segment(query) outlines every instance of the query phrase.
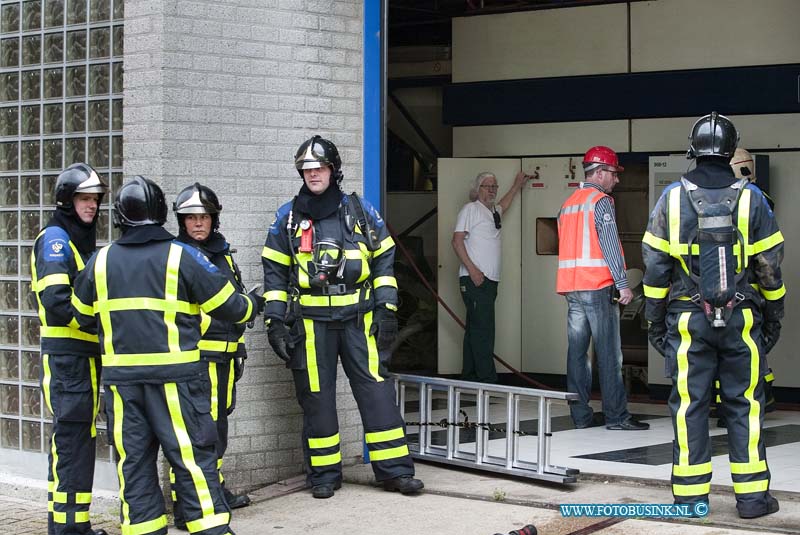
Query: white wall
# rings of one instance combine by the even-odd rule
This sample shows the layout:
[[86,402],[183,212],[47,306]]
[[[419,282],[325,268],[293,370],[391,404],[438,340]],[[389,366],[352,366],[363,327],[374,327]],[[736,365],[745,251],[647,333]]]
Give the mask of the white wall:
[[[800,33],[796,28],[800,15],[800,2],[793,0],[663,0],[630,3],[630,49],[627,42],[627,3],[453,19],[453,82],[481,81],[660,70],[800,63]],[[621,152],[685,152],[688,132],[696,117],[467,127],[453,128],[453,156],[468,158],[480,156],[502,157],[526,155],[545,162],[539,156],[581,154],[591,145],[606,144]],[[800,180],[796,179],[800,161],[800,149],[800,113],[751,116],[731,116],[741,133],[740,145],[770,156],[770,186],[777,203],[776,213],[788,245],[782,271],[788,292],[786,317],[781,341],[770,356],[770,364],[776,373],[776,386],[800,387],[800,361],[792,356],[800,341],[800,315],[793,290],[800,287],[800,254],[791,245],[800,229],[800,211],[790,209],[789,201],[800,196]],[[565,325],[558,329],[549,322],[525,322],[523,347],[529,347],[528,339],[564,336]],[[522,317],[528,317],[536,308],[529,284],[521,280],[517,283],[522,290]],[[523,212],[523,237],[532,232],[537,208],[527,203]],[[528,248],[534,245],[523,238],[522,273],[529,273],[535,261]],[[523,357],[524,370],[557,373],[550,364],[535,368],[536,359]],[[554,339],[543,344],[552,352],[560,342]],[[722,91],[726,88],[698,88],[698,91]],[[530,102],[530,106],[547,106],[542,102]],[[545,217],[553,211],[543,206]],[[587,98],[591,98],[591,86],[587,86]]]
[[558,9],[485,16],[466,17],[453,19],[453,46],[452,77],[455,83],[475,81],[549,77],[586,74],[627,72],[627,19],[625,3],[572,9]]

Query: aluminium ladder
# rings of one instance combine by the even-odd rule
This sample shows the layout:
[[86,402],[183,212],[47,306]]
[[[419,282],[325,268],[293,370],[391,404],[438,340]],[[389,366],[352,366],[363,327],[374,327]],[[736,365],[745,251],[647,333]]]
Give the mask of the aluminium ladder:
[[[409,451],[414,458],[465,467],[560,483],[575,483],[579,470],[550,464],[550,409],[553,401],[564,402],[578,398],[578,394],[402,374],[392,374],[397,386],[397,403],[405,421],[417,411],[408,409],[418,402],[418,421],[406,421]],[[524,431],[521,427],[522,421],[538,419],[536,430]],[[524,453],[535,450],[535,458],[525,458]],[[411,441],[415,427],[418,431],[418,442]],[[474,443],[466,433],[467,429],[475,432]],[[447,435],[443,445],[441,435]],[[470,413],[475,420],[470,423]]]

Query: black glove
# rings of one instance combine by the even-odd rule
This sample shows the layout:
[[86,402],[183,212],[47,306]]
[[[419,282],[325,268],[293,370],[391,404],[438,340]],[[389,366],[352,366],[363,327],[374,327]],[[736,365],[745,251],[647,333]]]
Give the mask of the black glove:
[[253,315],[253,317],[257,315],[262,313],[265,307],[265,298],[259,293],[260,285],[246,294],[252,301],[256,311]]
[[398,332],[398,323],[394,311],[382,305],[373,312],[373,322],[370,328],[370,334],[375,336],[377,348],[380,350],[388,349],[396,339]]
[[648,338],[652,346],[664,357],[666,357],[665,342],[666,342],[667,328],[665,323],[658,323],[648,322]]
[[234,357],[234,382],[238,382],[243,375],[245,367],[245,357]]
[[763,349],[764,355],[768,354],[776,344],[780,338],[781,326],[780,321],[765,321],[762,325],[762,331]]
[[290,333],[284,322],[273,319],[268,322],[268,340],[270,345],[278,357],[287,363],[291,360],[291,356],[289,351],[293,348],[290,342]]

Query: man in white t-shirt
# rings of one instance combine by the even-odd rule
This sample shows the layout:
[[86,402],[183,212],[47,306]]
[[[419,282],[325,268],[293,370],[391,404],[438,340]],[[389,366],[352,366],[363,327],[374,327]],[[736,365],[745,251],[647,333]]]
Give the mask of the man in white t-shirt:
[[493,356],[495,332],[495,315],[494,306],[501,269],[501,236],[502,216],[509,208],[515,195],[519,192],[529,177],[520,171],[516,176],[512,185],[499,202],[495,203],[498,187],[496,176],[490,172],[483,172],[477,175],[469,195],[471,202],[465,205],[459,213],[452,241],[453,248],[461,261],[459,272],[460,291],[467,311],[463,350],[462,380],[490,383],[497,383],[497,376]]

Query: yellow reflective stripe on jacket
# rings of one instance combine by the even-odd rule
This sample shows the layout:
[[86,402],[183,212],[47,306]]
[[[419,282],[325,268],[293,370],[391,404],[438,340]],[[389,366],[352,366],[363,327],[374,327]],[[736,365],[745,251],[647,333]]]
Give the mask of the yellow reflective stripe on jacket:
[[379,249],[373,253],[373,257],[377,257],[384,253],[390,249],[395,246],[394,241],[391,236],[387,236],[381,243]]
[[298,268],[298,286],[301,288],[310,288],[309,274],[308,271],[311,267],[313,258],[312,254],[298,251],[296,254],[296,259],[299,265]]
[[74,243],[70,239],[69,245],[73,253],[77,268],[78,272],[82,271],[86,267],[80,253]]
[[752,250],[748,253],[753,255],[758,254],[767,250],[779,244],[784,242],[784,238],[781,231],[777,231],[777,232],[763,239],[756,242],[752,246]]
[[404,438],[404,432],[402,427],[392,429],[383,431],[365,433],[365,441],[369,444],[374,443],[385,442]]
[[643,237],[642,242],[650,246],[655,249],[666,253],[670,253],[670,245],[668,241],[664,239],[658,237],[647,231]]
[[772,301],[777,300],[781,298],[786,294],[786,289],[784,284],[781,287],[775,290],[767,290],[761,287],[758,288],[759,292],[763,295],[766,300]]
[[[110,246],[106,246],[99,250],[95,263],[95,283],[97,295],[97,302],[102,303],[108,301],[107,272],[107,257]],[[113,330],[110,315],[110,311],[99,311],[98,313],[104,336],[103,349],[103,363],[105,366],[106,356],[114,356],[113,339]]]
[[94,302],[93,312],[89,314],[104,312],[110,312],[134,310],[146,310],[169,313],[173,314],[178,313],[197,315],[200,313],[200,306],[195,303],[173,300],[148,297],[131,297],[127,298],[120,298]]
[[745,189],[741,192],[738,202],[737,226],[744,241],[744,251],[745,259],[738,258],[741,250],[739,246],[734,246],[734,250],[737,255],[737,272],[741,271],[747,267],[749,262],[749,256],[751,256],[749,241],[749,218],[751,194],[751,190]]
[[356,282],[360,282],[366,279],[369,274],[369,269],[368,258],[363,251],[359,248],[360,249],[345,249],[345,258],[348,260],[352,260],[359,261],[361,268],[361,272]]
[[198,349],[206,351],[221,353],[235,353],[238,349],[239,342],[235,342],[212,340],[200,340],[198,343]]
[[200,326],[200,330],[201,336],[205,334],[210,326],[212,322],[212,318],[208,315],[201,311],[200,314],[201,319]]
[[253,310],[254,305],[253,301],[250,297],[246,297],[248,307],[247,308],[243,317],[239,320],[234,323],[238,324],[243,323],[251,317]]
[[166,365],[180,364],[194,362],[200,360],[200,351],[196,349],[185,351],[157,353],[117,354],[103,354],[102,359],[103,367],[126,366],[143,366]]
[[338,445],[340,442],[340,437],[339,432],[333,435],[328,437],[314,438],[308,438],[308,444],[310,448],[319,449],[331,447]]
[[94,309],[92,305],[85,304],[73,293],[71,300],[72,306],[80,313],[87,316],[94,316]]
[[[167,262],[165,286],[165,301],[168,303],[178,303],[178,290],[180,263],[183,247],[171,243]],[[166,325],[168,337],[168,346],[171,352],[178,352],[181,350],[180,343],[180,335],[176,320],[176,311],[171,309],[164,312],[164,321]]]
[[[351,294],[326,296],[300,295],[299,301],[301,305],[312,307],[326,307],[330,306],[335,307],[340,307],[358,304],[361,291],[370,291],[362,288]],[[368,295],[364,298],[368,299]]]
[[262,257],[280,264],[282,265],[289,266],[291,263],[291,259],[289,256],[269,247],[265,246],[262,251]]
[[71,327],[55,327],[42,325],[40,328],[40,333],[42,337],[53,338],[67,338],[91,342],[97,343],[99,340],[98,335],[87,333]]
[[205,302],[200,305],[200,307],[204,312],[208,313],[214,310],[226,302],[229,297],[237,291],[230,282],[226,282],[225,286],[215,295]]
[[[681,254],[686,254],[681,251],[680,234],[680,228],[681,216],[680,212],[681,204],[681,200],[680,195],[682,188],[678,187],[674,187],[669,193],[668,198],[669,252],[670,256],[677,259],[680,263],[683,270],[688,273],[688,269]],[[688,245],[684,244],[683,248],[688,254]]]
[[[57,273],[55,274],[48,275],[40,279],[33,281],[32,279],[32,289],[35,291],[40,292],[46,289],[47,287],[57,285],[65,285],[70,286],[71,282],[67,273]],[[35,282],[35,288],[33,287]]]
[[286,291],[276,290],[267,291],[264,295],[265,301],[277,301],[286,302],[288,295]]
[[664,288],[660,287],[656,287],[647,285],[643,285],[644,295],[649,298],[662,299],[667,297],[670,289],[669,287]]
[[376,288],[384,286],[390,286],[396,288],[398,287],[396,279],[394,276],[381,276],[375,278],[373,282],[373,287]]

